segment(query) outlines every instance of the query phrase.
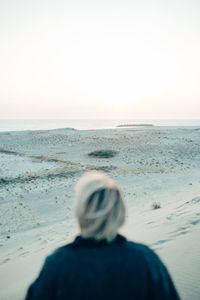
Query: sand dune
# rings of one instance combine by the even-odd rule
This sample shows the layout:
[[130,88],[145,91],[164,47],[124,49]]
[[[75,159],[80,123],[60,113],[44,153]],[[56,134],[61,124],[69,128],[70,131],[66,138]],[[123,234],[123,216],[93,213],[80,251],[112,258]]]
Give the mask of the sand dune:
[[[200,272],[199,238],[200,228],[200,143],[199,128],[192,128],[143,127],[135,129],[131,128],[81,131],[69,129],[37,131],[12,132],[8,134],[0,133],[0,210],[1,214],[0,225],[1,232],[0,237],[0,299],[23,299],[27,288],[30,283],[37,274],[46,255],[58,247],[72,240],[79,230],[73,217],[73,189],[78,179],[85,171],[96,170],[107,172],[120,184],[127,207],[127,221],[121,232],[131,239],[148,244],[161,256],[169,269],[183,299],[195,300],[200,299],[200,290],[199,286]],[[88,157],[89,152],[102,149],[109,149],[118,152],[113,158]],[[159,202],[161,209],[152,210],[152,202]]]

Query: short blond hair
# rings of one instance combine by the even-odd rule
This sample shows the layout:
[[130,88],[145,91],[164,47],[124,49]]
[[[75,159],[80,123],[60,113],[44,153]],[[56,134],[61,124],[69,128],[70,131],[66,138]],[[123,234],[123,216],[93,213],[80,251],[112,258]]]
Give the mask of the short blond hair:
[[125,219],[125,207],[121,192],[118,186],[110,177],[103,173],[97,172],[88,172],[81,178],[76,186],[75,193],[75,213],[77,217],[81,232],[81,235],[86,238],[93,238],[96,240],[100,240],[105,239],[110,242],[116,237],[119,227],[124,223]]

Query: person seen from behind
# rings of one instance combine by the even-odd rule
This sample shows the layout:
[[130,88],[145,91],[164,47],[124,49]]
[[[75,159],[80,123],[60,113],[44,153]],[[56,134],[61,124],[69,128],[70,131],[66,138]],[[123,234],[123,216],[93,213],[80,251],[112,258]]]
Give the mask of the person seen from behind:
[[84,175],[79,181],[76,187],[75,196],[75,212],[80,228],[80,235],[75,238],[73,242],[62,247],[56,250],[52,255],[48,256],[38,277],[35,281],[29,288],[26,296],[26,300],[65,300],[141,300],[176,300],[180,299],[172,280],[165,266],[155,252],[145,245],[130,241],[118,233],[119,229],[125,221],[125,206],[120,189],[116,183],[109,177],[103,173],[95,172],[91,172]]

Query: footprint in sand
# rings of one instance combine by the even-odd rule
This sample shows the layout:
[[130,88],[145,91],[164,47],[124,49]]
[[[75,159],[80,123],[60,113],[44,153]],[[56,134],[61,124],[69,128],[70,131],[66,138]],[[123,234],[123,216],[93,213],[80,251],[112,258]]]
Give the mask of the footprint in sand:
[[2,261],[2,264],[6,263],[11,260],[10,258],[6,258],[6,259]]
[[175,229],[175,234],[172,236],[176,237],[179,236],[184,235],[190,232],[188,227],[184,226],[182,227],[181,227],[176,230]]
[[188,222],[192,225],[198,225],[196,224],[200,223],[200,219],[196,220],[195,220]]
[[155,222],[156,221],[151,221],[146,224],[150,225],[148,224],[154,224]]
[[174,214],[171,214],[165,218],[168,220],[173,220],[174,218]]
[[200,201],[200,197],[195,197],[197,198],[194,198],[190,201],[194,203],[199,203]]
[[161,248],[159,247],[163,245],[169,241],[171,240],[169,239],[165,239],[167,240],[159,240],[156,242],[152,244],[151,245],[152,248],[156,250],[156,249]]
[[18,255],[21,256],[26,256],[24,255],[29,254],[29,251],[25,251],[27,252],[24,252]]

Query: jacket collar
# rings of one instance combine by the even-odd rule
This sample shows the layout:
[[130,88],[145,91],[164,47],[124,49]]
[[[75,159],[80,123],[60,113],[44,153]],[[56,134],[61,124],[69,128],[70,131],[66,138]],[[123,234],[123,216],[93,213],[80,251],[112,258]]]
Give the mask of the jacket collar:
[[91,247],[107,246],[112,245],[117,245],[121,244],[126,241],[126,238],[123,236],[119,234],[117,234],[116,238],[111,242],[109,242],[105,239],[98,241],[97,241],[93,238],[85,238],[81,236],[80,235],[76,237],[73,244],[76,246]]

